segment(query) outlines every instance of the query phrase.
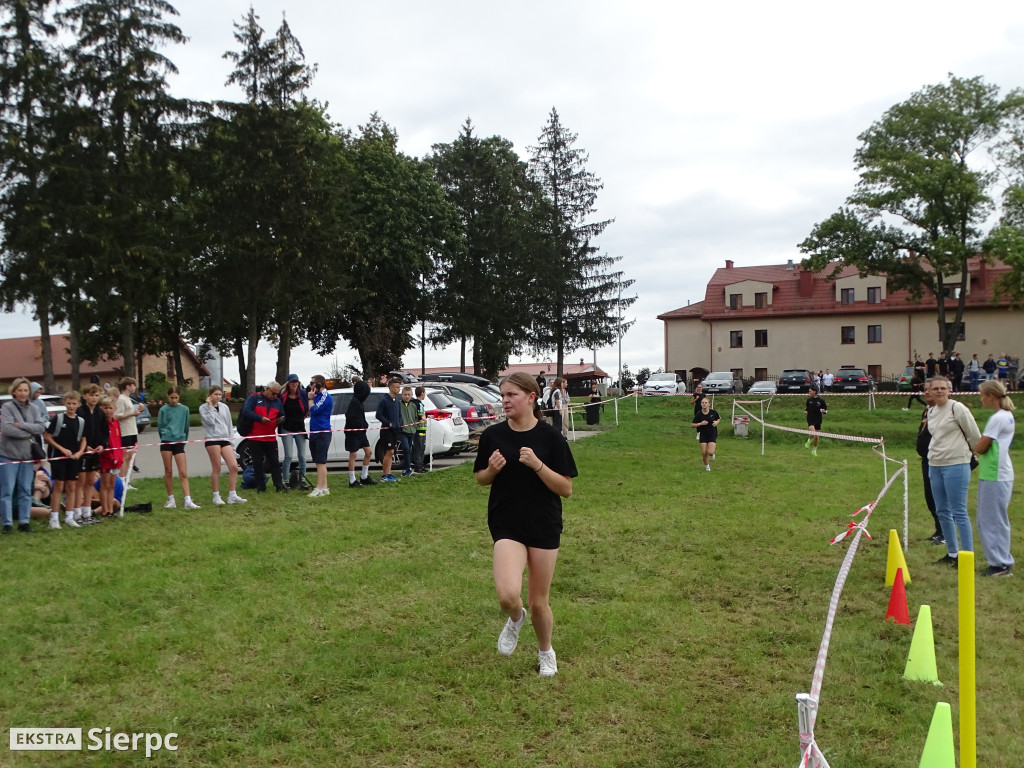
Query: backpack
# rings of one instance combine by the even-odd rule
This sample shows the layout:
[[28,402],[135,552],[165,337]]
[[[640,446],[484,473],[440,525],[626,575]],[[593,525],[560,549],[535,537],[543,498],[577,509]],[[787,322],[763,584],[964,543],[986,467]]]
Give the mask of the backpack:
[[236,430],[240,436],[246,437],[250,435],[254,423],[253,420],[245,415],[245,409],[243,405],[243,409],[238,414],[236,422]]
[[[76,439],[76,443],[80,443],[85,427],[83,418],[75,416],[78,423],[78,434]],[[55,427],[55,431],[58,435],[61,431],[63,426],[65,413],[61,413],[57,414]]]

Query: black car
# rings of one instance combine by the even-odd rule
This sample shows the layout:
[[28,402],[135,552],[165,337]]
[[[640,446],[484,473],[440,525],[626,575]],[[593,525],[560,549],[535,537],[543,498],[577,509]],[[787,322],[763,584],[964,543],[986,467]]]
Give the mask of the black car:
[[787,369],[782,372],[777,383],[777,393],[793,392],[807,393],[813,382],[813,375],[811,371],[804,369]]
[[832,389],[833,392],[842,392],[855,391],[866,392],[871,391],[874,387],[874,382],[864,369],[850,366],[843,366],[835,373]]

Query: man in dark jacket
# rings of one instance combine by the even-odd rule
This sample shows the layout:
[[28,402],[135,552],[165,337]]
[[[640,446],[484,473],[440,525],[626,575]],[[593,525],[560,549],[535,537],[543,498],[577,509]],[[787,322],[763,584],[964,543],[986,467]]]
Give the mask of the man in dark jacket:
[[283,482],[277,444],[277,428],[284,418],[284,407],[279,395],[282,386],[277,382],[272,380],[264,388],[263,392],[250,395],[243,406],[243,415],[253,423],[248,439],[252,457],[257,490],[261,492],[266,491],[266,477],[264,463],[269,467],[270,473],[277,492],[284,492],[288,490]]
[[403,379],[391,376],[388,380],[389,393],[381,396],[375,415],[381,426],[378,442],[382,444],[379,450],[383,450],[382,465],[382,480],[386,482],[399,482],[391,473],[391,467],[394,456],[394,451],[398,442],[398,431],[401,424],[400,400],[399,394]]
[[923,391],[926,407],[922,413],[917,440],[916,450],[921,458],[922,473],[924,481],[924,489],[926,504],[933,518],[935,525],[935,532],[928,540],[937,545],[946,544],[937,515],[930,479],[929,470],[928,453],[931,437],[927,424],[928,405],[933,404],[930,389],[930,382],[926,382]]
[[[365,485],[373,485],[377,483],[368,475],[372,454],[367,434],[368,424],[365,414],[365,403],[370,394],[370,386],[364,381],[356,379],[354,383],[353,396],[345,413],[345,448],[348,453],[349,488],[358,489]],[[363,454],[361,478],[356,480],[355,469],[356,456],[361,450]]]

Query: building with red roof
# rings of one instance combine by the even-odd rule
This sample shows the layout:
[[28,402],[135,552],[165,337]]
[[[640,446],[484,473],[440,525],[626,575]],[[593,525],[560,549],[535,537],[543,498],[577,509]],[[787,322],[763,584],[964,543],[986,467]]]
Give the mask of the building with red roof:
[[[860,276],[855,267],[844,267],[834,280],[826,280],[825,275],[801,268],[797,263],[739,268],[730,259],[709,280],[703,301],[661,314],[665,337],[665,370],[702,377],[706,371],[732,371],[736,377],[771,378],[787,368],[834,371],[844,364],[865,368],[876,380],[901,373],[909,361],[942,354],[934,296],[925,291],[920,301],[914,301],[906,290],[888,291],[885,276]],[[963,322],[956,349],[966,361],[976,352],[983,361],[989,354],[1019,354],[1024,343],[1024,314],[995,292],[996,281],[1010,270],[1007,265],[975,257],[968,261],[969,277]],[[951,322],[955,314],[959,288],[959,279],[948,281],[947,316]]]

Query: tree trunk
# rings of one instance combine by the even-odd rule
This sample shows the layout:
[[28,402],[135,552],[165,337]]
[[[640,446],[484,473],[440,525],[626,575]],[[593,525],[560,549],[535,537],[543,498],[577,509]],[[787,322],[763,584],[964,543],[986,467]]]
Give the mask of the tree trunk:
[[181,356],[181,343],[179,342],[175,347],[173,354],[173,360],[176,380],[179,387],[183,387],[187,386],[184,374]]
[[37,314],[40,326],[40,348],[43,376],[44,393],[55,393],[55,381],[52,354],[52,346],[48,316],[48,305],[42,300],[37,307]]
[[136,378],[135,367],[135,342],[134,325],[132,319],[132,312],[129,311],[123,323],[122,340],[122,349],[123,371],[122,375],[126,377]]
[[460,339],[460,372],[465,373],[466,349],[466,338],[464,334]]
[[243,396],[246,397],[254,391],[248,388],[246,359],[243,347],[243,340],[241,336],[241,331],[236,331],[233,345],[235,354],[238,364],[239,377],[238,378],[239,385],[245,390]]
[[293,326],[292,319],[289,317],[280,324],[278,329],[279,337],[276,372],[276,380],[281,383],[285,382],[289,374],[290,362],[290,351],[292,346]]
[[72,314],[69,318],[69,348],[68,350],[71,373],[71,389],[77,391],[81,392],[80,364],[77,335],[78,335],[77,324],[75,317]]
[[249,332],[247,361],[246,368],[246,392],[251,393],[255,392],[256,388],[255,372],[256,366],[256,354],[259,341],[259,337],[258,324],[253,324],[250,328]]

